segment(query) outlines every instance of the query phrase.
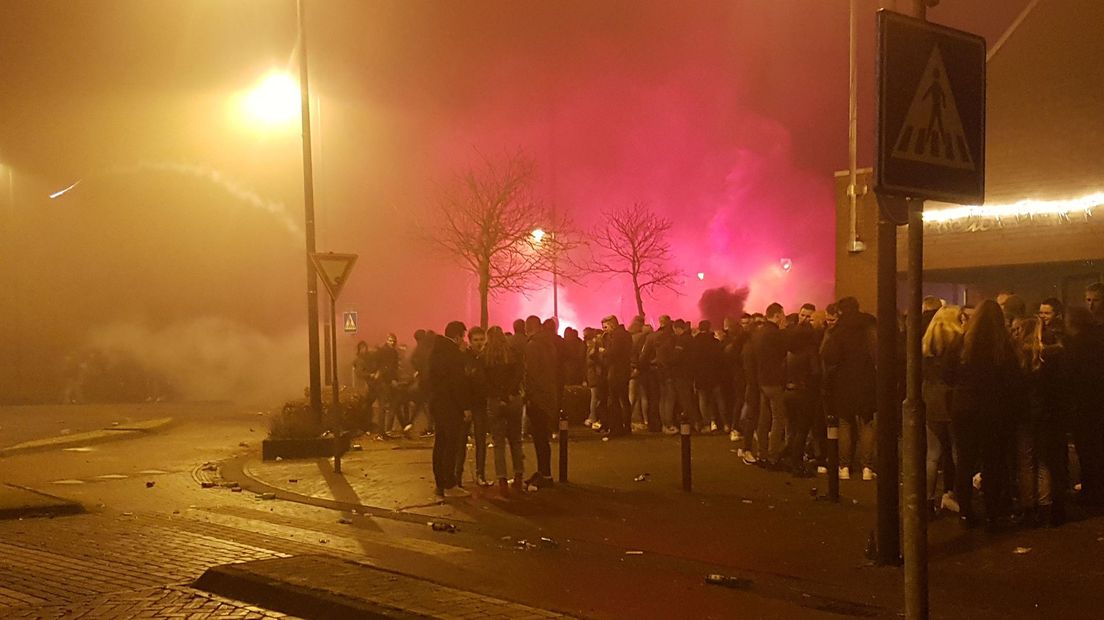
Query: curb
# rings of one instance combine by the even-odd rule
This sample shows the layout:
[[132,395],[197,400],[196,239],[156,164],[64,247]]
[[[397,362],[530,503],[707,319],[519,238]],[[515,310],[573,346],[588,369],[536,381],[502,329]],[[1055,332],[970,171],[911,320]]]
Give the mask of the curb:
[[67,516],[85,513],[85,508],[79,503],[50,495],[29,488],[13,485],[1,485],[0,490],[0,498],[7,500],[16,499],[11,503],[4,501],[0,506],[0,520],[21,519],[26,518]]
[[45,451],[72,446],[102,443],[136,436],[161,430],[171,425],[175,420],[170,417],[165,417],[131,423],[119,426],[55,437],[32,440],[4,448],[0,448],[0,458],[22,454]]
[[[216,566],[209,568],[192,584],[194,588],[294,616],[324,619],[368,618],[376,619],[424,620],[432,617],[377,604],[304,585],[251,573],[247,568],[249,563]],[[356,562],[347,562],[352,566],[357,566]]]

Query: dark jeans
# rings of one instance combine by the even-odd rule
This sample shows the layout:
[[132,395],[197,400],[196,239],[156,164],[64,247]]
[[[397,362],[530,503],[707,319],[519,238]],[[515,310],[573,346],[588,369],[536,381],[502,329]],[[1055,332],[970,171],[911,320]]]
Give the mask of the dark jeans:
[[464,421],[462,411],[452,407],[431,404],[430,409],[436,422],[436,433],[434,437],[433,456],[433,469],[436,487],[443,490],[457,486],[457,460],[463,446],[464,438]]
[[718,384],[711,386],[699,386],[697,391],[699,411],[702,417],[701,423],[704,427],[708,427],[710,423],[715,423],[720,428],[728,426],[727,417],[727,408],[722,386]]
[[611,377],[608,381],[607,405],[608,419],[606,425],[612,433],[621,433],[627,431],[630,427],[632,408],[629,398],[629,379]]
[[760,398],[760,387],[755,383],[747,382],[745,391],[746,413],[744,417],[744,432],[743,449],[750,452],[754,452],[754,439],[757,429],[759,421],[761,405]]
[[475,455],[475,467],[477,478],[484,479],[486,471],[486,456],[487,452],[486,437],[488,430],[488,413],[485,407],[476,407],[472,412],[472,419],[470,423],[464,424],[458,453],[457,466],[457,480],[462,481],[467,452],[467,441],[470,434],[474,443]]
[[533,442],[537,460],[537,472],[546,477],[551,477],[551,456],[550,437],[552,420],[549,413],[533,402],[529,402],[526,407],[526,415],[529,421],[528,430]]
[[813,425],[814,416],[818,403],[814,393],[810,390],[805,388],[786,389],[784,394],[785,410],[789,419],[788,423],[791,431],[786,451],[787,457],[795,469],[803,466],[806,442]]

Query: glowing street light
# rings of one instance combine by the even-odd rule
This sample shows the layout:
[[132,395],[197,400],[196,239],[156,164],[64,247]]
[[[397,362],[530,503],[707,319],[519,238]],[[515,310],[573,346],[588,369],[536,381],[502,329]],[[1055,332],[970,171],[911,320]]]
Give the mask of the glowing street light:
[[248,117],[269,126],[289,126],[301,116],[301,93],[298,81],[287,73],[275,72],[265,77],[261,83],[246,95],[243,102],[244,110]]
[[703,272],[699,272],[695,275],[697,275],[697,279],[700,281],[704,281],[705,277],[705,273]]
[[791,259],[787,258],[780,258],[780,265],[783,271],[788,273],[792,268],[793,264]]
[[[552,254],[552,271],[553,279],[552,283],[553,295],[553,316],[558,326],[559,321],[558,310],[558,272],[555,252]],[[530,237],[534,245],[541,245],[544,238],[550,234],[541,228],[536,228],[530,233]],[[553,253],[556,250],[553,247]]]

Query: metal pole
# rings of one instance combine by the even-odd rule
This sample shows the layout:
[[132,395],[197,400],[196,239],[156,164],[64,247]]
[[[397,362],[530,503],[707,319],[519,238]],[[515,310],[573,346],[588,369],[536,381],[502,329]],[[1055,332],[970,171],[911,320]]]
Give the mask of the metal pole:
[[910,201],[908,232],[908,277],[909,299],[907,315],[907,397],[904,408],[903,433],[904,541],[905,604],[906,618],[910,620],[926,620],[929,614],[928,603],[926,486],[926,447],[925,404],[922,399],[921,339],[923,284],[923,201]]
[[558,297],[558,270],[555,260],[553,263],[553,314],[557,327],[559,331]]
[[332,402],[336,416],[336,426],[339,430],[341,426],[341,420],[339,412],[339,382],[337,359],[336,332],[336,299],[331,297],[330,329],[329,334],[330,338],[329,347],[331,354],[330,363],[331,373],[330,378],[332,385]]
[[[888,217],[883,206],[878,226],[877,283],[877,426],[877,525],[876,529],[877,551],[877,563],[884,565],[900,565],[898,429],[898,411],[900,403],[897,382],[897,294],[896,225]],[[879,201],[890,201],[895,199],[879,195]]]
[[682,476],[682,484],[684,492],[692,492],[691,453],[691,427],[684,413],[680,422],[681,448]]
[[860,250],[857,231],[857,70],[856,49],[857,45],[856,36],[857,29],[856,0],[850,0],[849,9],[849,123],[848,127],[849,149],[849,182],[847,191],[849,202],[849,232],[848,251],[855,252]]
[[304,188],[307,304],[309,364],[309,399],[311,408],[317,422],[321,422],[322,407],[321,396],[321,374],[319,362],[319,324],[317,292],[317,275],[311,256],[315,251],[315,225],[313,179],[309,103],[309,94],[304,0],[298,0],[298,21],[302,141]]
[[839,502],[839,452],[838,429],[838,418],[832,414],[826,417],[827,439],[828,501]]
[[568,481],[568,437],[569,427],[568,420],[564,412],[560,411],[559,426],[558,430],[559,434],[559,483],[565,483]]

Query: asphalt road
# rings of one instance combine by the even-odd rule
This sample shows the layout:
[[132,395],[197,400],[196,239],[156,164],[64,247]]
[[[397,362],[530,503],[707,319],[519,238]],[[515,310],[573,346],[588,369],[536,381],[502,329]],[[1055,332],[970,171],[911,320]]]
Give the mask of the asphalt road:
[[[678,489],[667,438],[637,438],[622,442],[587,441],[573,447],[573,477],[584,483],[506,503],[464,502],[466,524],[455,535],[431,531],[414,507],[404,513],[362,515],[200,486],[204,463],[224,461],[256,450],[267,429],[262,415],[231,405],[195,405],[172,426],[158,433],[120,441],[0,458],[1,480],[81,501],[93,512],[85,516],[0,522],[0,543],[71,560],[33,584],[28,572],[0,570],[0,591],[32,592],[40,603],[80,600],[91,592],[184,583],[210,565],[243,560],[324,552],[545,609],[591,618],[797,618],[896,617],[900,608],[901,571],[867,565],[861,551],[873,519],[872,484],[850,483],[843,488],[850,503],[835,507],[812,501],[809,491],[824,480],[800,481],[736,464],[727,438],[704,438],[695,457],[697,493],[685,496]],[[1013,533],[993,537],[977,532],[963,535],[952,522],[932,526],[933,617],[941,618],[1094,617],[1104,600],[1099,554],[1104,544],[1104,522],[1089,518],[1056,531]],[[750,587],[734,589],[705,585],[704,576],[715,571],[749,580]],[[104,584],[77,589],[72,585],[96,570],[105,570]],[[135,575],[111,577],[117,566],[131,566]],[[649,483],[631,481],[642,470],[652,473]],[[428,463],[429,451],[404,453]],[[0,549],[0,565],[14,556]],[[109,567],[95,563],[106,556],[113,560]]]

